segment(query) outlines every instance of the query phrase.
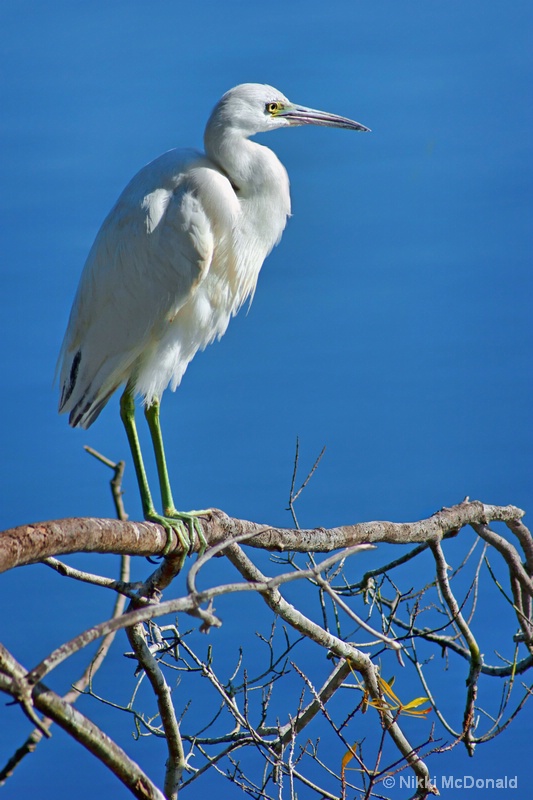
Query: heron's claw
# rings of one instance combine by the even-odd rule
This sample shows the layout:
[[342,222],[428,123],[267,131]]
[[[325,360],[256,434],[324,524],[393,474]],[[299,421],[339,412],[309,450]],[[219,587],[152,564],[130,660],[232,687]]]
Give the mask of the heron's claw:
[[167,541],[162,556],[168,555],[173,545],[173,532],[177,537],[182,549],[182,554],[181,568],[187,556],[192,550],[196,537],[199,544],[198,556],[202,556],[207,547],[207,542],[200,522],[199,517],[211,515],[211,510],[195,510],[187,512],[180,512],[175,509],[167,509],[165,516],[153,512],[147,515],[148,520],[162,525],[167,533]]

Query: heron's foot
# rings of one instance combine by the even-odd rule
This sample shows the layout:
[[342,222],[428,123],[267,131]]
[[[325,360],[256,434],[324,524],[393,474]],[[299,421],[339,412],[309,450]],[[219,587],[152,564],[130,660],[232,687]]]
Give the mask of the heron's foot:
[[148,514],[146,518],[163,526],[167,533],[167,541],[162,556],[168,555],[173,545],[173,533],[177,536],[182,548],[183,555],[181,567],[194,546],[196,537],[199,544],[198,556],[202,556],[208,546],[199,518],[211,515],[211,510],[194,510],[187,512],[182,512],[172,509],[165,509],[165,516],[152,512]]

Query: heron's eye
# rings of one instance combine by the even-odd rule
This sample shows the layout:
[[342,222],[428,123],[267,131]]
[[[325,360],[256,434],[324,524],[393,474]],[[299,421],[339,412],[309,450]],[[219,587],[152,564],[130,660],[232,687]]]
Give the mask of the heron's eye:
[[271,102],[267,103],[266,107],[266,111],[271,114],[275,114],[281,110],[283,106],[281,102],[277,101],[273,102]]

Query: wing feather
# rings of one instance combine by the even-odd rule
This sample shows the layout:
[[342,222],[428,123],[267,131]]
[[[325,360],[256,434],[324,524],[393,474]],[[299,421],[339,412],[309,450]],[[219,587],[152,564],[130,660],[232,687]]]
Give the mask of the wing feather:
[[163,336],[166,325],[174,317],[209,270],[214,250],[213,230],[191,176],[196,168],[204,164],[205,159],[195,151],[174,151],[164,154],[141,170],[127,186],[101,227],[88,257],[73,306],[60,357],[61,412],[70,412],[70,424],[86,427],[92,423],[113,392],[135,374],[135,366],[143,351]]

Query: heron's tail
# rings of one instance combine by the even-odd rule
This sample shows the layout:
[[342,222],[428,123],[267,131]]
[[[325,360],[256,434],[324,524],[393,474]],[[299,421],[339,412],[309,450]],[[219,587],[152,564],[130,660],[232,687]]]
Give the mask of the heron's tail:
[[82,349],[71,352],[64,352],[61,357],[59,413],[69,413],[69,424],[73,427],[89,428],[99,415],[112,395],[123,381],[119,379],[108,361],[94,375],[90,375],[84,360],[84,355]]

